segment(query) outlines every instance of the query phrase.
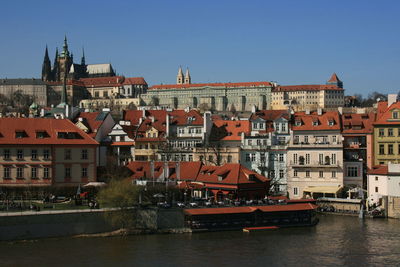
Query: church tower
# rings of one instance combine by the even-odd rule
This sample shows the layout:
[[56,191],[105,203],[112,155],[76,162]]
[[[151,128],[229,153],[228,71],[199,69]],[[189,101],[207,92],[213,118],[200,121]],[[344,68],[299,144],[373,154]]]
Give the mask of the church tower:
[[48,49],[46,44],[45,54],[43,63],[42,68],[42,80],[44,81],[48,81],[52,80],[51,65],[51,63],[48,54]]
[[191,84],[191,78],[188,67],[186,70],[186,73],[184,77],[184,83],[187,84]]
[[53,76],[53,80],[55,81],[59,80],[58,63],[58,56],[59,56],[58,52],[58,48],[56,48],[56,51],[54,61],[52,72]]
[[181,66],[180,66],[178,71],[177,80],[177,84],[183,84],[185,80],[185,78],[183,74],[183,72]]
[[326,84],[329,85],[335,85],[340,88],[343,88],[343,83],[338,77],[336,74],[337,73],[333,73],[331,77],[327,82]]
[[66,79],[70,69],[72,63],[72,59],[68,50],[68,48],[67,39],[65,35],[63,49],[61,53],[58,57],[58,70],[59,76],[57,80],[59,81],[63,81]]

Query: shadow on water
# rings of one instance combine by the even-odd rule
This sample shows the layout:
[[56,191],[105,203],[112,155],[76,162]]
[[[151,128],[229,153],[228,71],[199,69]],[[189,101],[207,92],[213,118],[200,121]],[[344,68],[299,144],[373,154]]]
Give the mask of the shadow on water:
[[145,235],[121,237],[95,238],[69,238],[40,240],[32,242],[0,243],[0,254],[3,266],[46,266],[50,265],[59,266],[208,266],[333,266],[341,265],[350,266],[383,265],[387,266],[400,264],[400,221],[396,220],[371,219],[361,220],[356,217],[321,215],[319,224],[315,227],[284,228],[276,230],[246,233],[239,231],[213,232],[190,234],[164,235]]

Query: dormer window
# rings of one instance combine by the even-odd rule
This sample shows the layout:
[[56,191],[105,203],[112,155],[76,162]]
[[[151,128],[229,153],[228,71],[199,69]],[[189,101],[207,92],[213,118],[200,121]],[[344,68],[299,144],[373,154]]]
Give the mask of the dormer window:
[[26,132],[22,130],[23,131],[16,131],[15,133],[15,137],[18,138],[24,138],[28,137],[28,136]]
[[392,113],[392,118],[394,119],[398,119],[398,113],[399,112],[395,111],[393,112]]
[[301,120],[296,120],[295,125],[297,126],[301,126],[302,125]]
[[318,124],[318,120],[314,120],[313,122],[313,126],[318,126],[319,122]]
[[218,181],[222,181],[223,179],[223,177],[222,176],[218,176]]
[[334,120],[329,120],[328,123],[329,126],[333,126],[334,124]]
[[50,137],[48,133],[45,131],[37,131],[36,134],[36,138],[37,138],[41,139]]

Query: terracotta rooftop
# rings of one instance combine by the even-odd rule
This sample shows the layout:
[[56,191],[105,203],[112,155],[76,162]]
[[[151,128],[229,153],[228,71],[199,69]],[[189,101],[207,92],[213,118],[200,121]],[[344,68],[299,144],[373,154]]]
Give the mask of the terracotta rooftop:
[[238,120],[215,120],[212,127],[211,132],[210,138],[215,141],[217,140],[226,141],[241,141],[241,133],[243,133],[247,136],[250,132],[250,121]]
[[[387,107],[388,102],[378,102],[378,109],[377,120],[372,124],[377,125],[385,124],[390,125],[399,125],[400,123],[400,101],[398,101]],[[398,117],[399,118],[395,119],[392,117],[392,111],[395,110],[398,112]]]
[[74,123],[77,123],[81,117],[81,121],[88,128],[88,132],[86,132],[87,134],[93,138],[96,136],[98,130],[103,123],[105,119],[108,115],[108,113],[104,112],[80,112],[78,116],[74,119]]
[[331,77],[328,81],[329,82],[341,82],[336,73],[333,73]]
[[23,118],[0,118],[0,144],[5,145],[13,145],[17,144],[24,145],[30,144],[37,145],[48,145],[52,144],[63,145],[98,145],[98,143],[87,134],[79,129],[74,123],[67,119]]
[[[312,112],[308,115],[304,112],[297,112],[294,114],[294,118],[295,124],[291,126],[293,131],[308,131],[331,130],[340,130],[341,128],[340,122],[339,113],[334,111],[324,112],[320,115],[316,112]],[[333,125],[330,125],[329,121],[333,122]],[[297,125],[298,122],[301,122],[301,125]]]
[[342,115],[341,117],[343,125],[342,133],[345,134],[355,134],[359,133],[362,134],[373,133],[373,124],[377,115],[373,112],[369,112],[371,113],[358,114],[354,113],[347,113]]
[[344,89],[339,87],[335,85],[291,85],[287,86],[278,86],[272,90],[277,92],[280,91],[315,91],[328,90],[332,90],[343,91]]

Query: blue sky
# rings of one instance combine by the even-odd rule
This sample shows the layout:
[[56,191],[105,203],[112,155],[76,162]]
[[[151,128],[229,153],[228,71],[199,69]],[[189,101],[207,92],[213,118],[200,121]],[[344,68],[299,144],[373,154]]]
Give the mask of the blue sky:
[[162,83],[174,83],[178,67],[189,67],[193,82],[221,82],[276,81],[281,84],[313,84],[324,83],[334,71],[343,81],[348,94],[360,93],[367,94],[373,91],[385,93],[400,91],[397,79],[400,75],[400,1],[315,0],[271,1],[243,1],[227,0],[177,1],[172,0],[146,1],[44,1],[4,1],[1,6],[0,27],[1,38],[0,47],[0,77],[39,77],[46,43],[49,47],[50,57],[53,61],[56,46],[62,47],[63,37],[67,34],[70,50],[74,53],[75,61],[79,60],[84,45],[87,63],[112,63],[117,72],[126,76],[143,76],[150,85]]

